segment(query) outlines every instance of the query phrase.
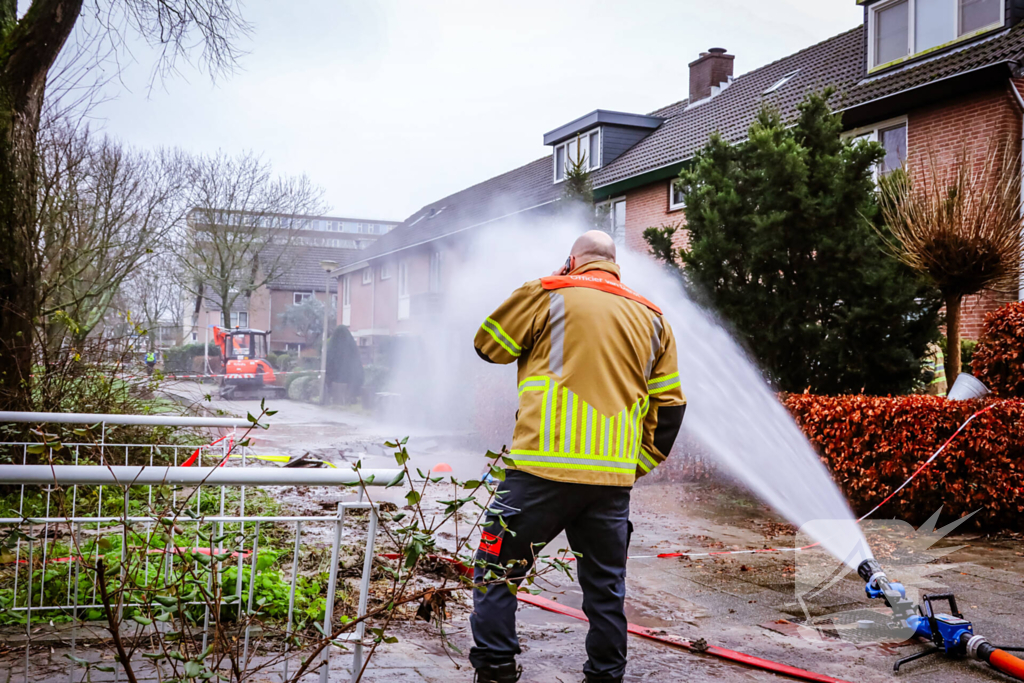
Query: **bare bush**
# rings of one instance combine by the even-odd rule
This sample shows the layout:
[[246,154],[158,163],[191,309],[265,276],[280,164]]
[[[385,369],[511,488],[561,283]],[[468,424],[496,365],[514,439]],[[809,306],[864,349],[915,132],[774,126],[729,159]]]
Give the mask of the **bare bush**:
[[934,154],[929,155],[927,168],[920,169],[914,181],[911,173],[896,171],[882,180],[881,207],[893,238],[883,237],[896,257],[931,280],[945,298],[948,354],[946,373],[951,384],[961,368],[959,327],[961,304],[964,297],[986,290],[1015,292],[1019,284],[1022,236],[1024,225],[1022,217],[1020,157],[1006,141],[997,141],[982,159],[977,159],[964,147],[951,164],[943,165]]

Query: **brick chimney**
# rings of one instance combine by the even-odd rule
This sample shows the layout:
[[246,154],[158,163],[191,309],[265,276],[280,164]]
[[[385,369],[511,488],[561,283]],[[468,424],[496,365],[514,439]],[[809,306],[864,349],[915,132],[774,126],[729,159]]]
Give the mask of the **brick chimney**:
[[707,52],[701,53],[700,57],[689,65],[689,102],[692,103],[712,96],[712,87],[728,82],[733,74],[733,65],[735,57],[722,48],[711,48]]

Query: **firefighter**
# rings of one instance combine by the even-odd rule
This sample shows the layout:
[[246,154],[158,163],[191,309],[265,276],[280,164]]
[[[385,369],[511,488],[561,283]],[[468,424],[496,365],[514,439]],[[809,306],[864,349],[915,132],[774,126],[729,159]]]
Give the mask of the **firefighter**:
[[926,348],[926,353],[922,365],[926,384],[925,392],[930,395],[945,397],[947,393],[947,381],[944,368],[944,355],[940,347],[935,342],[930,342]]
[[[678,434],[686,404],[681,388],[673,333],[658,307],[621,283],[613,239],[605,233],[593,230],[578,238],[562,271],[521,286],[485,321],[475,337],[476,352],[489,363],[518,363],[519,406],[510,455],[512,461],[487,517],[477,557],[502,578],[518,582],[529,572],[535,553],[564,530],[573,551],[581,554],[576,565],[590,627],[586,642],[588,658],[583,670],[587,681],[621,681],[626,667],[627,633],[624,605],[631,486],[667,457]],[[520,652],[515,626],[516,596],[500,583],[492,583],[486,592],[474,591],[474,611],[470,618],[475,644],[469,655],[479,683],[513,683],[522,672],[514,660]],[[488,569],[477,566],[475,580],[482,584]],[[514,561],[524,561],[510,570],[505,568]]]

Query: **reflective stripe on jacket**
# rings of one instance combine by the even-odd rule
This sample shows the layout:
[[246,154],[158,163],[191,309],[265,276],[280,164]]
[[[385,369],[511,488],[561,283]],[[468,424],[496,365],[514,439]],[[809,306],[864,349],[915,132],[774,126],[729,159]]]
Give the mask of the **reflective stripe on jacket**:
[[943,397],[947,395],[948,386],[944,366],[944,355],[940,347],[932,341],[927,347],[926,354],[922,364],[922,368],[926,377],[926,393],[932,395]]
[[618,266],[608,262],[594,262],[578,268],[571,276],[592,273],[586,278],[547,278],[526,283],[484,321],[474,340],[477,352],[488,361],[505,364],[518,361],[519,406],[511,453],[516,468],[551,480],[591,484],[631,486],[636,478],[650,471],[667,457],[654,443],[660,407],[685,405],[678,369],[674,335],[656,307],[620,283]]

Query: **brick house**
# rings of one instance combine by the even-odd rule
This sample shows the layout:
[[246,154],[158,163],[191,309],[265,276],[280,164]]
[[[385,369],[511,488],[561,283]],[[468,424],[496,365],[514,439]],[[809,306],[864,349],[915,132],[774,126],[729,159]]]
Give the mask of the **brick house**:
[[[306,299],[314,298],[322,302],[330,295],[329,307],[338,308],[337,279],[329,278],[320,265],[322,261],[332,261],[343,267],[399,224],[393,221],[322,216],[267,216],[288,221],[288,226],[293,232],[287,245],[268,244],[261,252],[261,257],[273,263],[280,259],[285,267],[279,276],[255,291],[249,298],[239,297],[234,303],[231,313],[231,326],[270,330],[269,350],[276,352],[289,351],[301,354],[309,347],[311,353],[316,340],[305,339],[294,328],[284,324],[280,316],[289,306],[299,304]],[[206,337],[205,327],[223,325],[221,307],[215,296],[205,296],[196,306],[194,302],[186,324],[187,340],[202,343]]]
[[[416,318],[430,314],[452,268],[458,265],[463,239],[478,229],[497,228],[506,218],[550,212],[561,199],[565,159],[575,157],[580,144],[590,167],[596,202],[608,208],[608,231],[624,246],[646,252],[642,231],[650,226],[685,225],[685,208],[671,181],[715,131],[731,142],[745,139],[749,126],[763,104],[775,105],[785,118],[792,118],[806,94],[830,86],[836,88],[832,106],[842,112],[846,135],[879,141],[887,152],[877,171],[883,174],[901,166],[918,175],[929,157],[948,162],[965,147],[976,156],[985,155],[992,140],[1005,139],[1019,154],[1024,124],[1024,0],[856,0],[865,7],[862,25],[741,76],[733,76],[733,56],[718,47],[701,54],[689,66],[689,97],[646,115],[597,110],[553,130],[543,137],[552,154],[427,205],[338,270],[345,294],[338,313],[365,346],[378,337],[416,333]],[[963,302],[962,336],[977,339],[984,315],[1001,303],[995,295],[987,294]]]

